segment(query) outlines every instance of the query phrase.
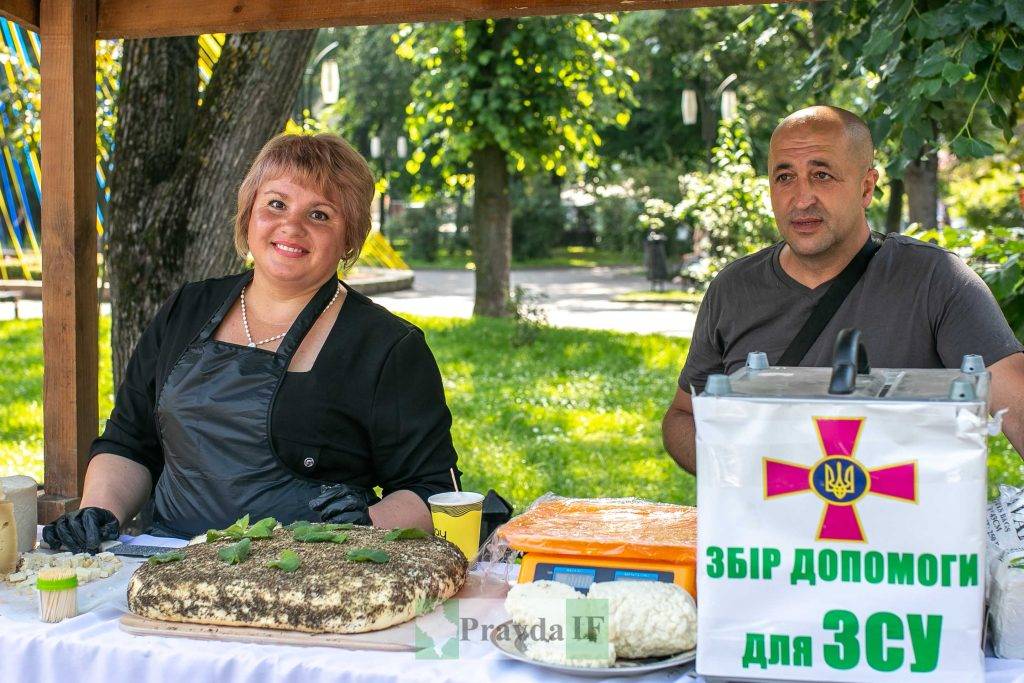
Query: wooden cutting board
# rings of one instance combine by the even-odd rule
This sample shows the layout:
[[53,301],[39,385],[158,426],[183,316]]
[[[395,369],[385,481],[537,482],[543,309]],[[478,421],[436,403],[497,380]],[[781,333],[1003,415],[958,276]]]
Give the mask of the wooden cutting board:
[[120,629],[130,634],[143,636],[181,637],[195,639],[297,646],[306,646],[401,652],[415,652],[414,639],[414,624],[410,622],[379,631],[356,634],[311,633],[252,627],[223,626],[156,620],[142,617],[127,612],[120,618]]
[[[120,628],[129,634],[143,636],[179,637],[195,639],[298,646],[333,647],[347,649],[356,649],[401,652],[416,652],[415,641],[415,622],[411,621],[378,631],[354,634],[317,634],[283,630],[251,627],[221,626],[150,619],[129,612],[121,616]],[[456,594],[455,599],[476,598],[503,599],[508,590],[509,586],[502,577],[487,577],[471,574],[462,589]]]

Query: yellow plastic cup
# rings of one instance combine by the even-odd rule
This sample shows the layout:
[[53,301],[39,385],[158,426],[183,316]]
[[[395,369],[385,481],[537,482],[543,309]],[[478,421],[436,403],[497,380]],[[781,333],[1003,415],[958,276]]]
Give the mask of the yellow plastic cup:
[[433,495],[428,498],[436,536],[446,539],[458,546],[468,560],[473,560],[478,552],[484,495],[472,492],[446,492]]

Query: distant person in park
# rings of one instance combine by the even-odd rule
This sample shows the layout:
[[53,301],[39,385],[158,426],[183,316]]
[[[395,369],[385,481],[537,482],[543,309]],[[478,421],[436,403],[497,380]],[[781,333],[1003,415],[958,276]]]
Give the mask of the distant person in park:
[[[253,522],[268,515],[283,523],[303,520],[433,529],[426,498],[435,493],[452,490],[457,458],[450,435],[451,419],[437,365],[421,331],[350,288],[337,277],[339,263],[353,264],[369,234],[374,181],[366,161],[340,137],[323,134],[277,136],[262,149],[239,188],[234,235],[239,255],[252,254],[253,270],[185,285],[166,301],[142,336],[131,357],[104,432],[93,442],[80,510],[66,514],[43,529],[49,546],[96,552],[101,541],[116,538],[121,527],[134,517],[152,493],[154,506],[152,534],[184,538],[229,525],[247,513]],[[373,487],[382,486],[383,499],[376,497]]]
[[[865,215],[879,175],[873,164],[873,145],[868,127],[858,116],[837,107],[815,106],[795,112],[781,122],[771,136],[768,164],[772,208],[782,241],[727,265],[709,285],[697,316],[694,333],[674,399],[663,420],[663,444],[679,465],[695,473],[695,429],[691,396],[702,391],[710,374],[731,373],[744,365],[748,351],[764,351],[772,365],[830,366],[834,341],[841,328],[859,328],[872,366],[892,368],[958,368],[964,354],[980,354],[991,372],[990,409],[1010,408],[1003,420],[1003,431],[1019,453],[1024,452],[1024,350],[984,282],[957,256],[939,247],[898,234],[880,235],[871,231]],[[856,282],[816,338],[797,335],[823,296],[838,279]],[[858,278],[839,277],[849,265]]]

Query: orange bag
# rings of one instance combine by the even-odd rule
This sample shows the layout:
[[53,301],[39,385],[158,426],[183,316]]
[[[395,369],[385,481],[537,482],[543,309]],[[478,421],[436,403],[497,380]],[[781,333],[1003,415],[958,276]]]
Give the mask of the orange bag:
[[497,530],[497,535],[515,550],[565,555],[613,557],[684,564],[695,564],[696,546],[696,507],[652,502],[634,498],[582,499],[542,497],[521,515],[512,519]]

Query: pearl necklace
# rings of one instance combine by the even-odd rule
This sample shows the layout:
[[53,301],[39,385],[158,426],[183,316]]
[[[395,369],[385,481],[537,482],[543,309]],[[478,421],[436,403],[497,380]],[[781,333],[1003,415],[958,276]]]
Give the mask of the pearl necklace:
[[[245,287],[243,287],[240,294],[242,321],[248,342],[247,346],[253,348],[282,338],[287,335],[287,331],[283,333],[258,341],[254,341],[251,335],[247,317],[245,297]],[[329,308],[335,301],[338,297],[342,288],[340,282],[338,288],[332,298],[324,308],[321,314]]]

